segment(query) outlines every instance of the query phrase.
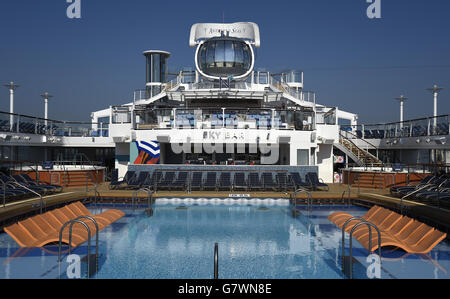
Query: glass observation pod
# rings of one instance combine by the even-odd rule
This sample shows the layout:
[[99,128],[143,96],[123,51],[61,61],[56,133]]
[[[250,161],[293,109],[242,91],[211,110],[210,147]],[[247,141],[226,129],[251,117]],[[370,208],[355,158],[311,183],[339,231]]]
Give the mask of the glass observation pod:
[[211,80],[218,80],[221,78],[233,77],[234,80],[245,79],[251,74],[255,62],[254,51],[251,45],[247,42],[241,39],[226,37],[221,37],[219,38],[213,38],[205,41],[198,46],[196,56],[196,65],[197,69],[202,76]]
[[165,51],[155,50],[149,50],[151,51],[146,51],[142,54],[146,57],[146,83],[147,97],[151,97],[159,94],[162,90],[162,84],[167,83],[168,75],[168,58],[170,57],[171,53]]

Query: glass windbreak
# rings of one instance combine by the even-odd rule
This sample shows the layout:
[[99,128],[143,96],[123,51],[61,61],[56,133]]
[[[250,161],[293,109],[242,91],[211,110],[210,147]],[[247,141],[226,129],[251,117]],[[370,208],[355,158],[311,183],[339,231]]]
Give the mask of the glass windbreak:
[[449,133],[449,117],[447,116],[442,116],[431,120],[431,124],[430,125],[431,129],[430,131],[432,135],[437,136],[448,135]]
[[217,77],[242,76],[249,71],[252,64],[251,48],[244,42],[240,40],[227,38],[225,39],[215,39],[205,42],[200,48],[198,56],[198,64],[201,70],[207,75]]
[[298,71],[289,71],[291,72],[284,73],[283,72],[282,77],[285,83],[302,83],[302,72]]
[[130,112],[128,107],[117,107],[113,109],[113,115],[112,120],[113,124],[120,124],[127,123],[131,123],[131,112]]
[[310,131],[314,130],[314,123],[313,119],[314,113],[313,111],[295,111],[295,129],[297,130]]

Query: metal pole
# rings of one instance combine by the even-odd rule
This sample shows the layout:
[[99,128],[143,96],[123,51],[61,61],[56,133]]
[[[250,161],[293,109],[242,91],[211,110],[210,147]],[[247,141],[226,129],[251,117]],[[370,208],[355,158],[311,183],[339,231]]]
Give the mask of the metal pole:
[[14,119],[14,92],[19,86],[18,84],[17,86],[14,82],[10,82],[10,83],[3,85],[8,88],[9,88],[10,92],[10,131],[14,130],[13,129]]
[[215,243],[214,256],[214,278],[215,280],[219,279],[219,273],[218,275],[219,267],[218,269],[219,257],[219,251],[218,253],[219,248],[217,247],[219,247],[218,243]]
[[[433,131],[436,130],[437,124],[437,117],[438,113],[437,100],[439,92],[443,90],[443,88],[439,87],[436,85],[435,84],[432,88],[428,88],[427,90],[432,92],[434,97],[434,102],[433,109],[434,115],[433,113],[434,118],[433,123]],[[434,131],[433,133],[435,133]]]

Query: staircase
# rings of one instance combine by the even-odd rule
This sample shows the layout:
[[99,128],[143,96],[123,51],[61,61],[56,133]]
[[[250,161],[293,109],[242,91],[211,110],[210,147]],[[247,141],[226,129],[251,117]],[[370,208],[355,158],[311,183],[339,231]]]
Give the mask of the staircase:
[[384,176],[380,176],[379,174],[375,173],[366,173],[362,172],[358,174],[358,176],[352,186],[359,186],[360,188],[375,189],[381,189],[385,188],[385,180]]
[[[62,185],[66,187],[84,187],[87,185],[90,187],[94,186],[94,181],[93,183],[92,179],[87,177],[88,173],[88,171],[67,171],[63,176],[61,180],[62,180]],[[91,173],[93,176],[96,182],[99,183],[102,181],[103,172],[99,173],[98,177],[97,177],[95,172],[91,171]]]
[[[354,144],[350,139],[346,137],[341,133],[340,136],[339,143],[340,144],[336,146],[343,151],[351,158],[361,167],[383,167],[383,162],[373,155],[367,151],[362,149]],[[367,143],[372,147],[377,148],[366,141],[363,141]]]

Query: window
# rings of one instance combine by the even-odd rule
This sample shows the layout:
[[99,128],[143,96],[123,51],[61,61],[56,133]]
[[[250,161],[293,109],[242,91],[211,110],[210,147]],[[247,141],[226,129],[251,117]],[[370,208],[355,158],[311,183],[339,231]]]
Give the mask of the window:
[[297,152],[297,165],[300,166],[308,166],[310,165],[309,160],[309,150],[307,149],[298,149]]
[[251,49],[246,43],[241,40],[229,38],[220,38],[218,39],[212,39],[204,43],[199,50],[197,60],[198,58],[198,66],[203,73],[207,75],[217,77],[240,76],[244,75],[249,72],[252,64],[252,60]]

